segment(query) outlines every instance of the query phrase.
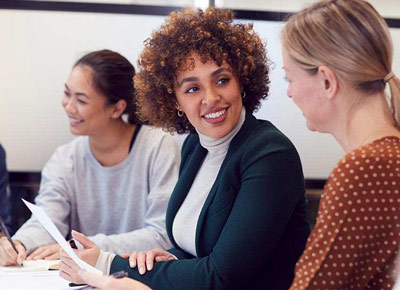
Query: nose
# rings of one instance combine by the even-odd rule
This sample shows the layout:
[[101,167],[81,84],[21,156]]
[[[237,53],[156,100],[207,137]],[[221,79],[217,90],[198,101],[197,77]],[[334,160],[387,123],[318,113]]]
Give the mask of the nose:
[[292,98],[291,95],[290,87],[288,85],[287,92],[287,96],[290,98]]
[[63,96],[62,100],[62,104],[65,110],[68,114],[72,114],[76,113],[76,101],[75,103],[74,98],[70,97]]
[[206,89],[205,88],[205,92],[202,103],[211,107],[214,106],[219,103],[220,99],[220,95],[218,91],[215,89],[211,87]]

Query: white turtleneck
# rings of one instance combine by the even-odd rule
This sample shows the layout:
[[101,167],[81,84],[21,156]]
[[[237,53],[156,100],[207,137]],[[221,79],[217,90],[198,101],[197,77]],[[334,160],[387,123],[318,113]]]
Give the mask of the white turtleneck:
[[230,143],[242,126],[245,120],[245,109],[243,106],[239,120],[237,124],[232,131],[222,138],[216,139],[203,135],[198,131],[201,146],[208,150],[206,157],[198,172],[188,193],[183,203],[177,213],[173,222],[172,231],[176,243],[185,251],[197,257],[195,242],[195,238],[198,219],[202,208],[216,178],[228,150]]

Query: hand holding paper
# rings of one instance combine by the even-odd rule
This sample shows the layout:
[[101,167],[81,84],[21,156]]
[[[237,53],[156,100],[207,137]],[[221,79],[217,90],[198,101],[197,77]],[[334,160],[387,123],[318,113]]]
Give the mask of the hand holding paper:
[[92,273],[101,275],[101,272],[80,259],[69,245],[65,239],[61,234],[55,225],[44,211],[43,209],[23,199],[23,201],[33,214],[39,221],[42,225],[57,242],[62,248],[80,268]]

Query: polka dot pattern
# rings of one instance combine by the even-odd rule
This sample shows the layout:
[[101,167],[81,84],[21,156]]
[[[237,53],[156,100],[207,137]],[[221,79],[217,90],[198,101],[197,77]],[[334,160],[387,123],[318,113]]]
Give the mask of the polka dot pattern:
[[290,289],[392,289],[394,282],[391,277],[394,270],[394,263],[400,244],[400,138],[394,137],[385,137],[366,145],[346,154],[333,170],[326,184],[321,198],[316,225],[313,229],[307,242],[306,248],[296,265],[295,278]]

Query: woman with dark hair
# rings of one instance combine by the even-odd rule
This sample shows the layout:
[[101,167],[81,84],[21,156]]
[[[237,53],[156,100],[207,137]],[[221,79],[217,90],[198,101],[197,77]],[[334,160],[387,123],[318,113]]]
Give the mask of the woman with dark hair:
[[[179,156],[179,148],[174,138],[166,133],[139,123],[137,119],[133,84],[134,68],[129,61],[118,53],[106,50],[89,53],[77,61],[72,70],[66,83],[62,103],[68,117],[71,133],[80,136],[69,143],[58,148],[44,168],[39,193],[35,202],[46,211],[63,235],[68,238],[72,228],[88,235],[102,249],[120,254],[138,250],[150,249],[156,247],[167,248],[171,245],[165,230],[165,213],[169,198],[177,179]],[[52,259],[58,256],[59,244],[49,245],[55,242],[35,219],[31,217],[13,237],[20,254],[15,253],[6,239],[0,241],[0,265],[20,264],[27,253],[31,259],[44,258]],[[122,118],[124,114],[128,115],[127,122]]]
[[[269,68],[264,45],[250,24],[233,23],[233,12],[213,8],[204,12],[200,10],[188,10],[172,13],[165,23],[146,43],[139,60],[140,70],[134,80],[138,96],[139,116],[150,124],[180,133],[189,132],[182,149],[182,159],[179,179],[172,194],[167,211],[166,227],[173,246],[168,252],[160,249],[132,253],[130,259],[99,251],[83,234],[74,233],[74,238],[86,245],[86,249],[77,253],[85,260],[101,269],[106,274],[121,270],[127,271],[131,277],[155,289],[287,289],[293,280],[295,263],[302,252],[309,232],[309,226],[306,219],[306,201],[304,191],[304,181],[299,157],[292,143],[275,127],[268,121],[258,120],[252,114],[267,96],[269,89]],[[83,273],[86,281],[104,289],[125,289],[137,287],[138,281],[126,279],[119,280],[106,277],[91,280]],[[61,255],[60,273],[62,277],[75,282],[82,282],[78,267],[63,251]]]

